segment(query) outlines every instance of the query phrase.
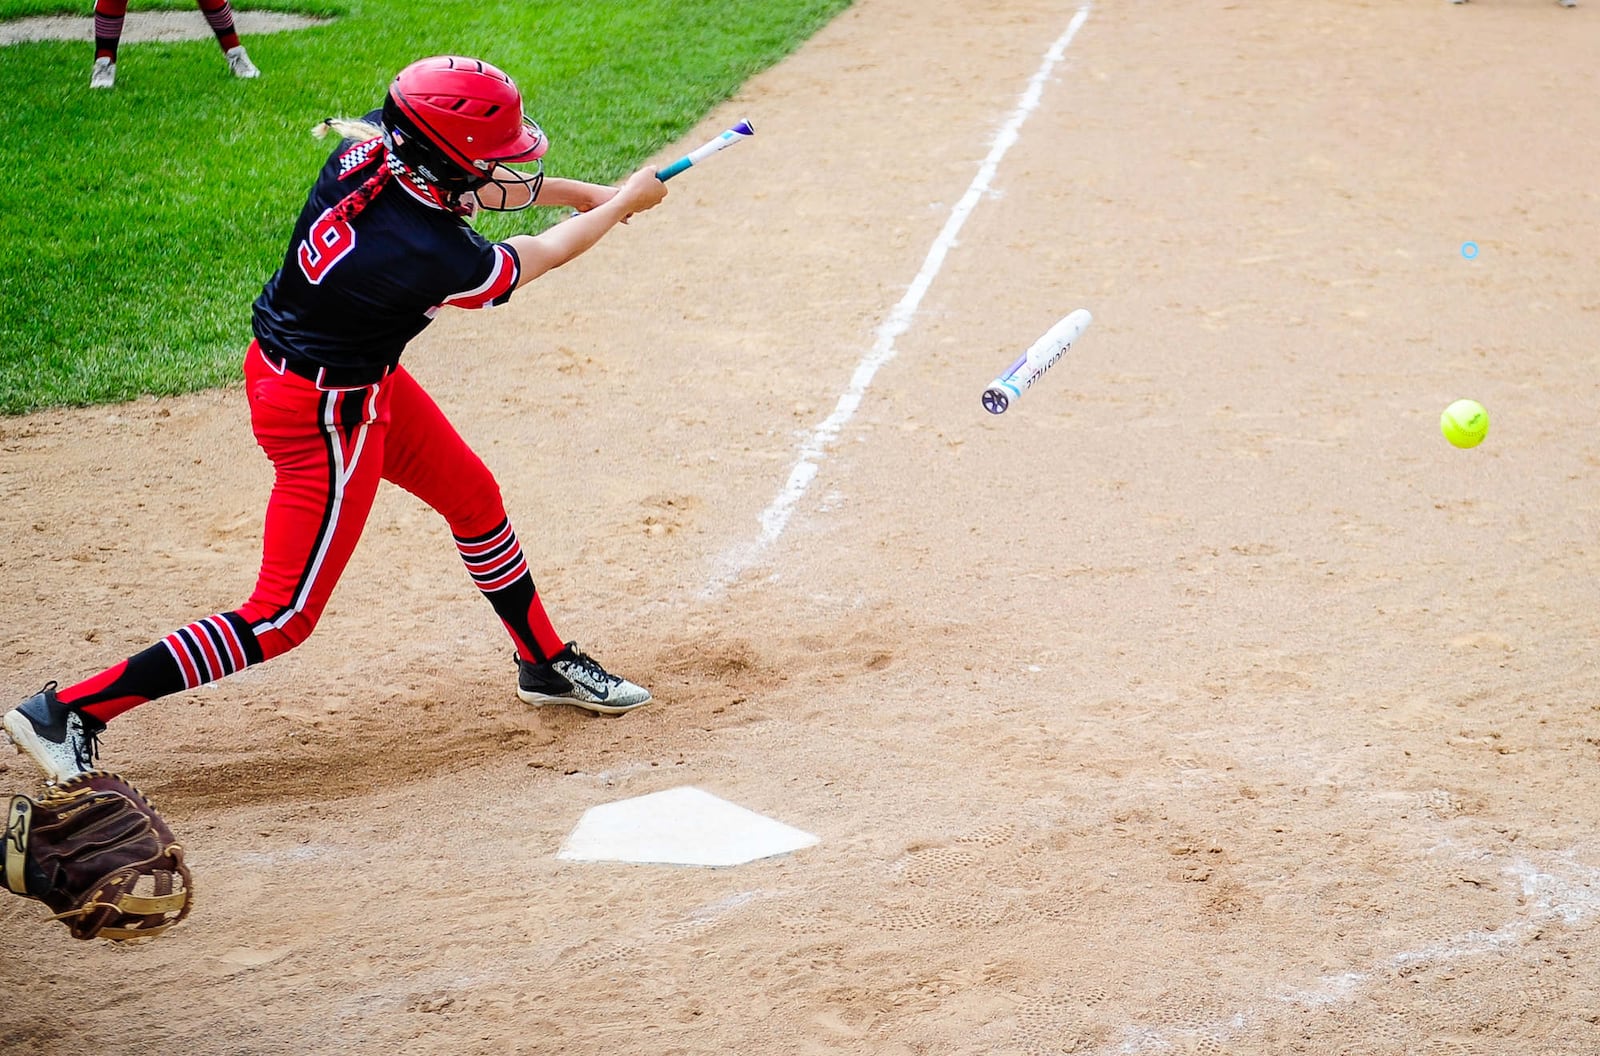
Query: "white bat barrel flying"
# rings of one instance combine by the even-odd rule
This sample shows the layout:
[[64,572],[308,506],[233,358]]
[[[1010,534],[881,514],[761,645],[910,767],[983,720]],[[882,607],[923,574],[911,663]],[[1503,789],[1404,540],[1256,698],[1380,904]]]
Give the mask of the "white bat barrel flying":
[[985,410],[997,415],[1005,412],[1013,400],[1017,399],[1070,350],[1072,346],[1082,335],[1092,320],[1089,310],[1080,308],[1073,311],[1056,323],[984,390],[982,400]]

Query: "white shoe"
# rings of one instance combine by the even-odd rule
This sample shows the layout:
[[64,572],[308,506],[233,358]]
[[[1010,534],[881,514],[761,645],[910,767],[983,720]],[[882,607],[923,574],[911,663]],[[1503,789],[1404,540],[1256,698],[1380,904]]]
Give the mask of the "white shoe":
[[567,703],[599,714],[616,715],[626,713],[650,702],[652,698],[648,690],[625,679],[608,673],[599,663],[579,649],[575,643],[567,642],[560,653],[543,663],[531,663],[518,657],[518,697],[525,703],[541,705],[547,702]]
[[244,79],[256,78],[260,76],[260,71],[251,61],[246,52],[245,48],[241,45],[225,52],[225,58],[230,70],[236,77]]
[[97,737],[105,728],[105,724],[58,701],[55,693],[56,683],[52,682],[0,718],[0,724],[17,750],[32,757],[52,781],[62,782],[93,768],[98,751]]
[[1561,7],[1572,8],[1577,7],[1577,0],[1557,0]]
[[108,88],[114,87],[116,66],[114,61],[108,58],[101,57],[94,60],[91,75],[90,88]]

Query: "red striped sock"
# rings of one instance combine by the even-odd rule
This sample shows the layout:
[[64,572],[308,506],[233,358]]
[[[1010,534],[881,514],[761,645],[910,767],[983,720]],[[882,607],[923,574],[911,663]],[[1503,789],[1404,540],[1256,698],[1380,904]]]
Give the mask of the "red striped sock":
[[197,0],[199,8],[216,36],[220,46],[224,52],[240,46],[240,41],[236,31],[232,10],[228,0]]
[[521,658],[534,662],[544,661],[562,650],[564,643],[553,627],[538,595],[524,556],[508,519],[489,532],[472,538],[455,537],[457,548],[470,576],[491,604],[510,634]]
[[128,0],[96,0],[94,7],[95,59],[109,58],[112,62],[116,61],[118,46],[122,34]]
[[177,630],[150,647],[99,674],[58,692],[58,699],[104,722],[144,702],[217,680],[262,660],[261,650],[246,622],[233,612],[206,617]]

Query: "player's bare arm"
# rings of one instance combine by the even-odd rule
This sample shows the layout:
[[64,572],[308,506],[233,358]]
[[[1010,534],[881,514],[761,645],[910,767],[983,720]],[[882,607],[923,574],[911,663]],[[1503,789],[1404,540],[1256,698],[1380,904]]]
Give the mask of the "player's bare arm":
[[617,193],[618,187],[562,178],[546,177],[536,203],[540,206],[564,207],[586,212],[603,204]]
[[607,201],[559,224],[536,236],[518,235],[505,240],[517,253],[521,266],[518,288],[577,257],[597,243],[611,228],[631,215],[651,209],[666,197],[666,186],[656,176],[656,169],[652,166],[640,170],[628,178]]

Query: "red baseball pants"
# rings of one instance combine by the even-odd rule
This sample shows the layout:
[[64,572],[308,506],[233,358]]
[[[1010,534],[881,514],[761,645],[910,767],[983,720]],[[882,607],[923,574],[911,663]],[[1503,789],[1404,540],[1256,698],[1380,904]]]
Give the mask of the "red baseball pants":
[[266,514],[261,568],[255,589],[244,606],[187,624],[123,663],[58,693],[61,700],[104,722],[146,700],[209,682],[288,651],[310,636],[357,544],[381,481],[388,480],[409,491],[446,518],[469,574],[497,611],[523,658],[538,662],[564,647],[544,611],[492,474],[412,376],[401,367],[376,384],[355,388],[328,388],[284,370],[252,341],[244,368],[254,434],[276,470]]

